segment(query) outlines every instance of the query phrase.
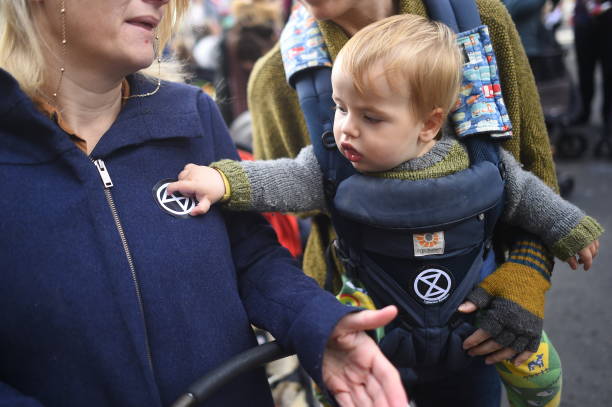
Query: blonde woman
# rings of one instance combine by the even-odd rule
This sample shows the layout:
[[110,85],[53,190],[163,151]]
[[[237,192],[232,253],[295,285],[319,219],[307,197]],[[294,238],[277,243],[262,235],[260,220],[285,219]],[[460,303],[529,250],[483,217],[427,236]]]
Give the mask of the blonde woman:
[[[300,272],[286,252],[277,245],[271,229],[255,214],[226,214],[214,209],[207,217],[191,218],[185,214],[196,203],[186,198],[164,193],[168,180],[187,162],[207,163],[236,154],[214,103],[198,89],[160,79],[178,77],[155,58],[188,5],[188,0],[13,0],[0,2],[0,183],[3,187],[0,247],[0,406],[168,406],[194,380],[237,353],[257,344],[250,323],[269,330],[289,350],[296,351],[306,369],[320,384],[324,384],[342,405],[406,406],[406,399],[398,374],[363,331],[385,324],[395,316],[396,309],[357,312],[341,305]],[[213,396],[205,406],[272,406],[272,401],[263,371],[248,372]]]

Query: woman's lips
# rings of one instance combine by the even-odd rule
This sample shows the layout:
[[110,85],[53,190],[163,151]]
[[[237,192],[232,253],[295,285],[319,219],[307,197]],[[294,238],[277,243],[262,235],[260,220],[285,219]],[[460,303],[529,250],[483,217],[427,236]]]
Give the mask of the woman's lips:
[[359,162],[363,157],[359,152],[348,143],[342,143],[341,146],[343,153],[346,158],[352,162]]
[[128,24],[132,25],[145,30],[149,32],[152,32],[154,29],[155,28],[151,25],[145,23],[134,21],[128,21]]
[[151,32],[156,28],[160,21],[156,18],[151,16],[141,16],[139,17],[133,18],[127,21],[127,23],[138,27]]

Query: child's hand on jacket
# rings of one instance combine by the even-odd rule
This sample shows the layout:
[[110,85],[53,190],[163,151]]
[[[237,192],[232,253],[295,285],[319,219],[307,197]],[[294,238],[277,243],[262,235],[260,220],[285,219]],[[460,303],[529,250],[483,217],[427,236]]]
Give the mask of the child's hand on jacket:
[[167,188],[167,194],[171,195],[176,192],[180,192],[184,196],[194,197],[199,203],[189,214],[193,216],[201,215],[207,213],[211,205],[221,200],[225,193],[225,185],[222,176],[218,171],[211,167],[195,165],[190,163],[186,165],[184,169],[178,174],[178,181],[169,184]]
[[571,257],[565,261],[569,264],[573,271],[578,268],[578,264],[582,264],[585,271],[588,271],[591,267],[594,259],[598,253],[599,245],[599,241],[596,239],[587,246],[578,252],[575,256]]

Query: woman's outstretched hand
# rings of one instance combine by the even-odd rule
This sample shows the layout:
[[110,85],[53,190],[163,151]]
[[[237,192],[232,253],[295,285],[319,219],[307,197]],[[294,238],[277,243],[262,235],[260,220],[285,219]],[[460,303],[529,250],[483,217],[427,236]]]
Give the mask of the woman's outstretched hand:
[[323,358],[323,380],[328,390],[342,407],[407,407],[408,399],[402,384],[399,373],[383,354],[375,342],[365,331],[386,325],[397,316],[397,307],[389,306],[379,310],[366,310],[349,314],[342,318],[336,326],[328,342]]

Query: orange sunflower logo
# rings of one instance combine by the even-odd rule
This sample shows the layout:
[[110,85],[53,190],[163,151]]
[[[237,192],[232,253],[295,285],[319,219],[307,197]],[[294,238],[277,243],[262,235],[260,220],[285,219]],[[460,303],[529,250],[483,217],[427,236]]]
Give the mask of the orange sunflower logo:
[[414,235],[415,238],[419,245],[423,247],[433,247],[437,245],[439,243],[440,239],[439,235],[436,231],[435,233],[430,233],[418,234]]

